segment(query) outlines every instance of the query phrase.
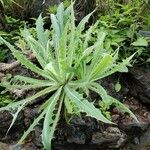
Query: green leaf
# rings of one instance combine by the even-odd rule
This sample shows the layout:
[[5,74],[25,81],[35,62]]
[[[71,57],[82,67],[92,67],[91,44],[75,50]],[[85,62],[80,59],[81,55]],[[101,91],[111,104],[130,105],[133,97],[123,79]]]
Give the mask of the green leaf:
[[52,78],[52,77],[43,70],[39,68],[26,58],[21,52],[16,50],[14,47],[15,46],[13,46],[1,37],[0,36],[0,40],[2,40],[12,52],[12,54],[16,57],[18,61],[28,69],[29,69],[34,72],[42,76],[51,80],[55,80],[53,79]]
[[[69,67],[72,67],[73,63],[72,65],[74,57],[77,44],[78,44],[79,36],[76,36],[77,32],[76,34],[75,18],[74,14],[73,5],[72,6],[71,10],[71,14],[70,18],[71,16],[70,25],[70,36],[68,48],[67,55],[67,59],[68,63],[67,61]],[[75,39],[76,37],[76,41]]]
[[95,51],[93,52],[92,61],[90,66],[88,70],[87,68],[87,77],[89,77],[91,73],[91,72],[93,69],[97,64],[97,61],[98,63],[101,59],[103,54],[104,57],[104,54],[103,45],[106,34],[104,32],[100,32],[98,35],[98,39],[96,43],[94,44],[95,46]]
[[2,107],[1,106],[0,111],[6,111],[4,110],[10,111],[11,109],[15,109],[24,104],[24,103],[28,104],[29,103],[33,100],[34,100],[39,97],[48,93],[52,93],[51,92],[56,90],[58,87],[56,86],[52,87],[48,87],[43,90],[28,98],[15,102],[11,103],[4,107]]
[[148,46],[148,43],[146,39],[142,37],[140,38],[138,38],[137,41],[134,42],[130,45],[137,46]]
[[8,133],[16,120],[19,113],[27,104],[39,97],[46,94],[51,92],[55,90],[56,86],[55,88],[53,87],[49,87],[41,91],[30,97],[25,99],[18,102],[15,102],[4,107],[0,108],[0,111],[10,110],[11,109],[16,109],[17,107],[17,112],[16,110],[15,114],[12,114],[13,118],[13,119],[10,126],[9,127],[8,131],[7,129],[7,133]]
[[67,95],[70,99],[71,100],[76,104],[79,109],[80,107],[80,111],[83,112],[84,112],[88,115],[86,116],[90,116],[97,119],[98,120],[103,122],[112,124],[112,122],[110,121],[102,115],[101,111],[94,106],[93,103],[88,102],[88,100],[84,99],[79,93],[70,88],[66,86],[65,87],[65,91]]
[[[49,103],[47,111],[45,116],[43,128],[42,135],[42,141],[45,149],[50,150],[51,150],[51,140],[53,139],[53,135],[58,121],[62,105],[63,100],[62,96],[60,102],[59,101],[59,106],[57,109],[56,107],[58,100],[59,100],[62,88],[61,88],[54,94],[55,95],[51,97],[51,102]],[[57,111],[56,113],[53,111]]]
[[66,96],[65,95],[64,104],[65,102],[65,106],[67,110],[67,111],[69,114],[73,114],[73,104],[72,104],[70,99]]
[[[44,31],[43,24],[44,26],[44,23],[41,15],[41,13],[36,21],[36,30],[38,39],[40,43],[41,45],[42,43],[42,45],[46,50],[48,39],[49,41],[48,32]],[[44,55],[44,52],[43,53]]]
[[118,81],[115,85],[115,91],[118,92],[121,90],[121,85]]
[[91,82],[89,86],[89,88],[97,93],[101,96],[103,101],[109,101],[109,100],[106,90],[99,84],[95,82]]
[[7,90],[17,90],[15,89],[22,90],[28,90],[35,89],[48,86],[51,86],[51,84],[47,83],[49,84],[32,84],[34,85],[30,84],[23,84],[19,83],[21,84],[17,83],[12,83],[4,81],[5,82],[1,82],[0,85],[1,86],[7,88]]
[[58,21],[55,15],[53,14],[51,14],[51,17],[52,27],[54,31],[53,36],[53,40],[55,49],[55,53],[56,57],[58,56],[59,42],[60,37],[61,33],[59,26]]
[[107,54],[105,54],[103,58],[98,62],[97,61],[97,66],[96,64],[92,71],[90,77],[92,79],[100,75],[101,74],[103,74],[106,70],[107,72],[107,70],[113,62],[113,59],[111,55]]
[[145,61],[148,63],[150,63],[150,58],[149,58]]
[[58,6],[56,17],[57,15],[57,19],[59,22],[60,33],[63,33],[64,25],[64,7],[63,3],[59,3],[61,4]]
[[138,122],[137,118],[136,117],[132,112],[133,111],[130,111],[128,107],[127,107],[116,99],[108,95],[103,87],[97,83],[95,83],[93,82],[89,88],[97,93],[101,96],[104,103],[105,103],[105,107],[108,109],[110,106],[114,104],[114,105],[122,111],[129,113],[131,116],[132,117]]
[[36,119],[35,118],[33,122],[27,130],[28,131],[24,132],[23,136],[21,138],[18,142],[17,144],[21,144],[27,137],[34,129],[35,126],[39,124],[40,120],[42,120],[44,116],[46,113],[47,109],[45,109]]
[[95,11],[92,12],[83,18],[77,27],[78,32],[80,35],[83,30],[84,30],[85,26],[85,25],[88,21],[91,16],[94,12]]
[[42,84],[50,86],[56,84],[55,82],[51,82],[50,80],[44,80],[36,79],[29,77],[22,76],[18,75],[17,75],[13,78],[15,79],[25,83],[34,84]]
[[121,111],[129,113],[129,115],[133,118],[138,122],[139,122],[137,118],[133,113],[134,112],[130,111],[130,109],[126,106],[120,102],[116,99],[110,96],[110,98],[115,106],[121,110]]
[[30,47],[31,50],[36,57],[38,61],[42,67],[43,68],[44,68],[47,62],[48,58],[47,59],[48,53],[46,53],[46,50],[40,43],[30,36],[30,38],[29,36],[27,42]]
[[117,64],[112,64],[114,65],[110,66],[110,69],[103,74],[102,74],[95,79],[95,81],[99,79],[101,79],[110,75],[116,72],[128,72],[128,70],[127,66],[131,66],[130,62],[133,57],[134,57],[136,53],[135,53],[129,57],[125,59],[121,62]]

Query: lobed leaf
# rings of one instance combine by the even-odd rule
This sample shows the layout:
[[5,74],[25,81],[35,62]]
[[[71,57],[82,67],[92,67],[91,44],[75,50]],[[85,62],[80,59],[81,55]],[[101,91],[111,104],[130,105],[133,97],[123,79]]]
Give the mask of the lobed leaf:
[[[36,31],[38,39],[38,40],[40,43],[44,48],[43,50],[45,50],[47,46],[47,43],[49,39],[48,32],[46,31],[44,31],[43,24],[44,26],[43,18],[42,20],[42,16],[41,13],[36,21]],[[44,55],[46,51],[42,51],[43,56]]]
[[92,103],[88,102],[88,100],[84,99],[79,93],[70,88],[66,86],[65,87],[65,92],[70,99],[76,104],[79,109],[80,107],[80,111],[83,112],[85,112],[87,115],[88,116],[92,117],[100,121],[107,123],[112,124],[112,122],[103,116],[100,110],[96,108],[95,107]]
[[[62,96],[61,99],[59,103],[59,107],[57,109],[56,106],[57,104],[61,94],[62,88],[61,88],[59,89],[58,89],[56,93],[51,97],[51,101],[47,107],[47,110],[44,120],[42,135],[42,141],[45,149],[46,148],[48,150],[52,149],[51,148],[51,141],[53,137],[54,132],[59,118],[60,113],[63,100]],[[57,111],[55,114],[54,111]]]

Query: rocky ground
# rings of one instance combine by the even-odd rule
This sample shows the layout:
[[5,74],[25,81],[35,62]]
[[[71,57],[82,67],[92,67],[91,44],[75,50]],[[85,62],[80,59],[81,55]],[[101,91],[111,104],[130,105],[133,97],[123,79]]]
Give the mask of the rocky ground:
[[[55,138],[53,141],[53,150],[77,150],[75,149],[83,150],[105,150],[109,149],[130,150],[150,150],[150,91],[150,69],[144,68],[133,68],[129,73],[120,75],[115,75],[107,78],[100,83],[107,89],[108,93],[116,98],[120,99],[124,104],[128,105],[130,109],[134,112],[138,119],[139,123],[136,122],[127,115],[129,114],[124,114],[116,108],[111,108],[112,120],[118,125],[107,125],[99,122],[92,118],[82,115],[82,117],[74,116],[68,124],[63,120],[66,120],[62,117],[59,123],[57,130],[55,134]],[[24,145],[13,146],[22,134],[25,129],[27,129],[30,124],[36,115],[39,105],[39,100],[37,103],[33,104],[24,110],[19,116],[15,124],[7,136],[5,134],[11,122],[11,115],[6,112],[0,113],[0,118],[1,122],[0,127],[0,150],[41,150],[42,146],[40,134],[41,134],[42,127],[41,125],[37,126],[34,133],[29,137]],[[118,81],[118,77],[122,86],[121,91],[116,94],[114,86],[117,81]],[[91,98],[95,100],[98,98],[96,94],[91,92]],[[20,69],[20,72],[24,72],[26,74],[33,74],[25,70]],[[19,66],[17,70],[19,74]],[[13,71],[16,72],[16,67]]]

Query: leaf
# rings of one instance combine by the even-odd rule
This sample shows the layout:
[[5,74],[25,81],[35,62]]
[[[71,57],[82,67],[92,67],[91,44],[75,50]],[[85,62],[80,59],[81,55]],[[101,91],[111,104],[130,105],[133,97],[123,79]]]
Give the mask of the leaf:
[[115,106],[121,110],[121,111],[129,113],[129,115],[133,118],[138,122],[139,122],[137,118],[133,113],[134,112],[130,111],[130,109],[126,106],[120,102],[116,99],[110,96],[111,101],[112,99],[113,104],[115,104]]
[[[59,106],[57,109],[56,107],[58,100],[59,100],[62,88],[61,88],[59,89],[58,89],[56,93],[51,97],[51,101],[48,106],[48,107],[44,120],[43,128],[42,133],[42,141],[45,149],[50,150],[51,150],[51,140],[53,139],[53,135],[58,121],[62,105],[63,100],[62,96],[60,102],[59,101]],[[56,113],[53,111],[57,111]]]
[[90,116],[97,119],[97,120],[101,121],[105,123],[109,123],[112,124],[112,122],[108,120],[108,119],[104,117],[99,109],[95,108],[95,106],[91,103],[87,101],[89,100],[84,99],[81,95],[72,89],[66,86],[65,87],[65,92],[70,99],[71,100],[76,104],[79,109],[80,107],[80,111],[83,112],[84,112],[88,115],[86,116]]
[[0,2],[2,5],[3,7],[4,5],[4,1],[2,0],[0,0]]
[[65,106],[67,110],[67,111],[69,114],[73,114],[73,105],[70,99],[66,96],[65,95],[64,104],[65,102]]
[[104,73],[110,66],[113,62],[112,56],[108,54],[105,54],[103,58],[98,62],[97,61],[97,66],[96,64],[92,71],[90,76],[91,80],[97,76],[99,76],[99,75]]
[[109,100],[106,90],[99,84],[95,82],[91,82],[89,86],[89,88],[93,91],[94,91],[99,94],[102,98],[103,101],[109,101]]
[[141,37],[137,39],[138,40],[134,42],[130,45],[137,46],[148,46],[148,43],[146,39],[142,37]]
[[99,94],[102,98],[103,102],[104,102],[107,109],[112,105],[114,104],[114,105],[122,111],[129,113],[131,116],[132,117],[138,122],[137,118],[136,117],[132,112],[133,111],[130,111],[128,107],[127,107],[116,99],[108,95],[103,87],[97,83],[94,82],[90,84],[93,85],[89,87],[89,88]]
[[98,21],[87,30],[85,35],[84,46],[83,46],[85,50],[88,46],[88,42],[90,42],[92,35],[93,30],[96,29],[97,25],[98,27],[99,21]]
[[150,58],[149,58],[145,61],[148,63],[150,63]]
[[2,107],[1,106],[0,111],[4,111],[7,110],[8,111],[12,109],[15,109],[25,103],[24,102],[28,103],[27,104],[33,100],[34,100],[39,97],[48,93],[52,93],[51,92],[56,90],[58,87],[56,86],[53,87],[48,87],[41,91],[36,93],[36,94],[28,98],[15,102],[11,103],[4,107]]
[[18,142],[17,144],[21,144],[26,138],[34,129],[35,126],[38,125],[39,121],[40,123],[40,119],[41,121],[46,113],[46,109],[47,110],[46,108],[36,119],[35,118],[33,122],[27,130],[28,131],[24,132],[23,136],[21,138]]
[[95,50],[92,57],[93,57],[92,60],[90,67],[87,72],[87,77],[89,77],[91,72],[93,69],[97,64],[97,62],[99,62],[102,56],[104,51],[103,50],[103,45],[106,34],[104,32],[100,32],[98,36],[98,40],[97,41],[94,45],[96,45]]
[[109,108],[112,104],[112,102],[109,96],[104,88],[99,84],[95,82],[90,82],[92,83],[88,86],[89,88],[90,89],[95,92],[99,94],[102,99],[103,103],[104,102],[106,109],[110,109]]
[[12,53],[14,56],[15,57],[16,57],[18,61],[28,69],[29,69],[34,72],[42,76],[51,80],[55,80],[53,79],[52,78],[52,77],[43,70],[38,67],[35,65],[24,56],[21,52],[16,50],[13,46],[1,37],[0,36],[0,40],[2,40],[12,52]]
[[51,25],[54,31],[53,39],[54,43],[55,51],[56,55],[55,53],[56,57],[58,56],[59,42],[60,37],[61,33],[59,26],[58,21],[55,15],[53,14],[51,14],[51,19],[52,25]]
[[95,11],[92,12],[86,16],[82,19],[77,27],[78,32],[80,35],[83,30],[84,30],[85,26],[85,25],[88,21],[91,16],[94,12]]
[[[38,39],[40,43],[41,45],[42,43],[42,45],[46,50],[48,39],[49,41],[48,32],[44,31],[43,24],[44,26],[43,18],[42,20],[42,16],[41,13],[36,21],[36,30]],[[46,51],[41,52],[44,54],[45,52]]]
[[121,85],[118,81],[115,85],[115,91],[118,92],[121,90]]
[[47,54],[46,50],[40,43],[30,36],[29,38],[28,36],[27,42],[30,47],[31,50],[36,57],[38,61],[42,67],[43,68],[44,68],[47,62],[48,58],[47,59],[48,53]]
[[60,5],[58,7],[56,16],[58,21],[59,21],[58,24],[59,22],[60,33],[62,34],[63,33],[64,25],[64,17],[63,19],[64,15],[64,7],[63,3],[60,3]]
[[48,81],[50,80],[44,80],[36,79],[29,77],[22,76],[18,75],[17,74],[14,78],[14,79],[25,82],[25,83],[34,84],[44,84],[53,85],[56,83],[52,82]]
[[[75,19],[73,6],[72,4],[71,13],[70,28],[71,32],[70,30],[70,37],[69,41],[68,50],[66,56],[67,54],[67,59],[68,63],[67,61],[69,67],[72,67],[73,63],[72,65],[73,62],[73,59],[75,55],[75,50],[77,49],[75,49],[78,43],[79,37],[80,36],[76,36],[76,29],[77,31],[75,24]],[[76,37],[76,41],[75,39]]]
[[25,99],[18,102],[13,102],[15,103],[10,104],[7,106],[0,108],[0,111],[9,110],[12,108],[14,109],[18,108],[15,114],[11,114],[13,115],[13,119],[10,126],[9,125],[9,129],[8,129],[6,134],[8,133],[16,120],[19,113],[25,106],[33,100],[34,100],[39,97],[46,94],[51,92],[55,90],[55,88],[53,87],[49,87],[41,91],[30,97]]
[[23,84],[19,83],[21,84],[17,83],[12,83],[4,81],[5,82],[1,82],[0,85],[2,87],[4,87],[9,90],[14,90],[18,89],[19,90],[23,89],[26,90],[35,89],[48,86],[52,86],[49,84],[35,84],[31,85],[33,84],[29,84],[25,85],[27,84]]
[[136,53],[135,53],[129,57],[125,59],[121,62],[117,64],[112,64],[114,65],[109,67],[111,68],[107,70],[109,71],[107,71],[103,74],[102,74],[96,78],[95,78],[94,82],[95,81],[99,79],[101,79],[110,75],[116,72],[128,72],[128,70],[127,66],[131,66],[130,62],[133,57],[134,57]]

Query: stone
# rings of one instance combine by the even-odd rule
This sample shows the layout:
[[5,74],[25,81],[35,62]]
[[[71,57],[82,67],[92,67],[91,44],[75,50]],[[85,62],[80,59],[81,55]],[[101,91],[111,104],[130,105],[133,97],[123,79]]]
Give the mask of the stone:
[[84,126],[86,125],[85,120],[83,118],[76,115],[74,115],[71,120],[70,123],[75,125]]
[[79,132],[77,133],[73,134],[75,135],[69,136],[67,138],[67,142],[70,143],[81,144],[85,144],[85,142],[86,138],[84,133]]
[[27,107],[25,108],[23,114],[24,112],[24,122],[26,127],[28,128],[31,124],[34,118],[36,118],[38,114],[38,111],[39,107],[35,107],[35,105],[33,108]]
[[41,13],[43,13],[43,16],[45,16],[47,12],[48,7],[56,5],[60,3],[62,1],[58,0],[37,0],[33,1],[31,9],[30,16],[37,18],[40,14]]
[[8,141],[17,139],[21,136],[19,135],[22,134],[24,130],[23,114],[21,113],[19,113],[17,118],[15,122],[9,132],[7,136],[5,136],[6,133],[12,121],[12,117],[10,113],[5,111],[6,112],[0,112],[0,122],[1,120],[0,127],[0,140],[4,142],[8,142],[6,141],[10,140]]
[[36,126],[34,132],[35,130],[34,134],[33,143],[38,147],[42,147],[43,145],[42,144],[42,140],[41,136],[42,132],[42,127],[38,126]]
[[101,145],[107,145],[107,147],[112,148],[117,148],[123,145],[124,145],[124,144],[127,139],[125,134],[124,133],[120,133],[122,132],[116,127],[108,127],[106,130],[101,133],[102,132],[97,132],[94,134],[93,134],[91,142],[92,144]]
[[25,147],[21,144],[17,144],[19,145],[14,145],[10,146],[10,149],[8,150],[26,150],[22,147]]
[[139,139],[139,144],[141,149],[139,150],[149,150],[150,148],[150,128],[148,131],[143,134],[142,135]]
[[0,142],[0,150],[9,150],[9,145],[5,143]]
[[37,18],[41,13],[43,17],[47,16],[48,11],[47,9],[52,6],[59,4],[62,1],[60,0],[25,0],[21,1],[19,0],[15,0],[16,4],[17,3],[22,7],[20,7],[17,5],[13,3],[10,8],[11,14],[11,16],[17,19],[24,20],[29,21],[27,22],[33,23],[33,20],[30,18]]
[[135,122],[137,121],[131,118],[132,117],[127,116],[118,123],[119,128],[130,135],[133,136],[141,135],[148,127],[150,123],[150,120],[146,119],[143,117],[136,114],[136,116],[139,122]]
[[[85,0],[75,0],[74,7],[76,21],[79,22],[87,15],[93,11],[96,7],[96,0],[89,0],[91,1]],[[96,18],[95,12],[89,20],[89,22],[94,22],[95,20],[95,16]]]
[[150,68],[138,67],[134,67],[128,74],[124,74],[123,76],[123,80],[125,81],[127,86],[128,86],[130,94],[134,97],[138,98],[141,102],[148,104],[150,104]]
[[150,150],[150,127],[148,130],[143,133],[140,137],[136,137],[132,140],[134,141],[128,145],[128,149],[139,150]]

